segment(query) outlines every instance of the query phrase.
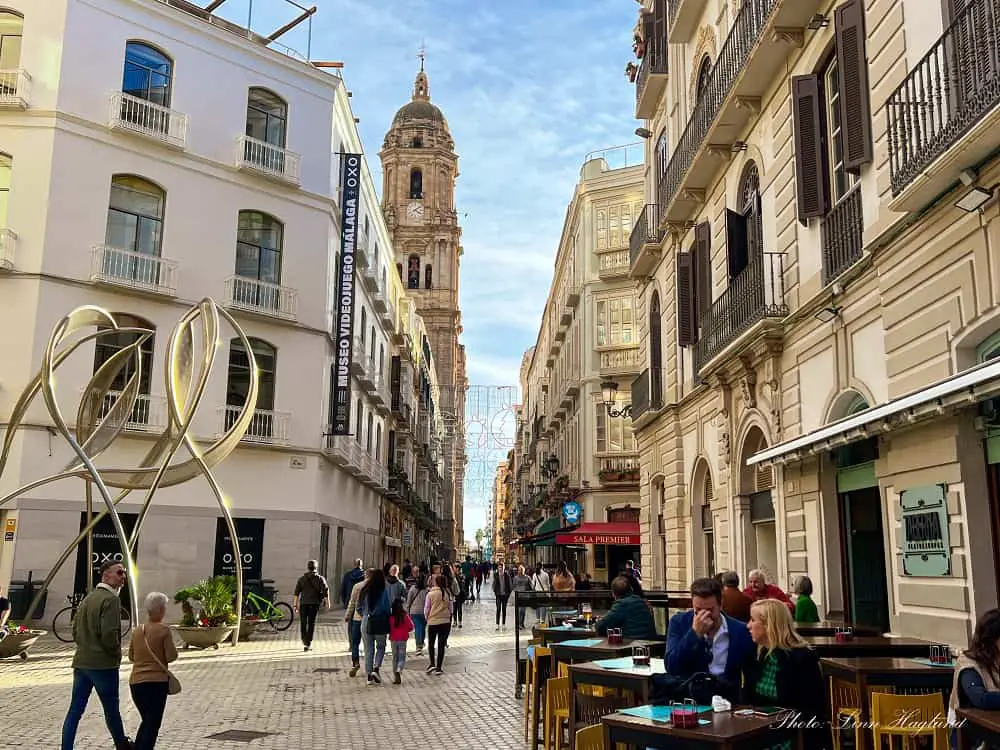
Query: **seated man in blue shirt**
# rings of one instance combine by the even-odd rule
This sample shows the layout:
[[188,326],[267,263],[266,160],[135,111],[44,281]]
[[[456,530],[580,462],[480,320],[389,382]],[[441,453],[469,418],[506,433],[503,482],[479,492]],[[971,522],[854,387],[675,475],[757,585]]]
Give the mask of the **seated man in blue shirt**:
[[667,638],[666,670],[670,675],[686,678],[698,673],[709,673],[721,682],[720,690],[724,697],[734,701],[739,691],[741,665],[754,650],[754,645],[746,625],[725,615],[721,610],[722,586],[718,580],[711,578],[700,578],[691,583],[692,610],[676,614],[670,619]]
[[596,633],[605,637],[609,628],[621,628],[623,637],[629,639],[641,639],[654,640],[658,637],[652,612],[644,600],[633,592],[631,580],[624,576],[618,576],[611,582],[611,589],[615,602],[610,610],[596,625]]

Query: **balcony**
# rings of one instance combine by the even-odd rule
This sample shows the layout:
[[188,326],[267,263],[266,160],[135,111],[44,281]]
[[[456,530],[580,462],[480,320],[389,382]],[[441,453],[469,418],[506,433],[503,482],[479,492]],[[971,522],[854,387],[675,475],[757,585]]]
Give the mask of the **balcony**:
[[370,394],[374,405],[377,411],[384,416],[389,414],[390,408],[390,403],[391,399],[386,381],[381,375],[377,375],[374,382],[374,386],[371,390]]
[[0,270],[13,270],[14,265],[17,236],[12,230],[3,227],[0,231]]
[[668,37],[669,43],[685,43],[691,41],[697,26],[699,18],[705,6],[704,0],[669,0]]
[[388,303],[386,299],[385,294],[376,283],[376,287],[372,290],[371,301],[375,311],[379,316],[388,314]]
[[137,134],[176,148],[185,149],[188,125],[188,116],[150,101],[118,91],[111,95],[109,107],[109,128]]
[[367,349],[366,342],[360,335],[355,335],[353,340],[352,351],[352,359],[350,367],[351,374],[360,377],[365,375],[371,360]]
[[628,276],[630,264],[630,253],[628,249],[619,249],[600,252],[598,255],[598,275],[601,280],[610,280],[618,278],[623,278]]
[[660,44],[647,44],[646,54],[640,64],[635,80],[636,96],[635,115],[636,119],[652,119],[655,115],[657,106],[664,93],[668,79],[668,64],[667,43]]
[[395,325],[396,319],[395,307],[386,297],[383,301],[382,308],[377,310],[384,326],[391,334],[395,335],[396,331]]
[[917,211],[959,181],[960,172],[988,158],[1000,145],[1000,3],[995,0],[974,0],[967,3],[951,25],[888,98],[886,106],[891,185],[895,199],[889,204],[893,210]]
[[725,292],[716,299],[702,319],[700,336],[694,350],[694,364],[696,373],[704,374],[707,365],[727,348],[758,324],[771,319],[780,319],[786,317],[789,311],[785,301],[783,272],[784,253],[764,253],[758,258],[752,259],[749,265],[732,280]]
[[396,391],[391,394],[390,409],[393,416],[401,423],[408,426],[412,415],[412,406],[405,400],[400,392]]
[[623,348],[610,348],[599,351],[599,369],[601,375],[617,375],[641,372],[644,360],[643,351],[637,347]]
[[380,375],[377,368],[376,362],[373,358],[369,358],[365,364],[363,369],[358,376],[359,383],[364,390],[370,393],[377,389],[377,384],[380,379]]
[[100,245],[93,248],[92,253],[91,281],[113,285],[150,293],[172,296],[176,295],[178,266],[177,262],[159,257],[123,249]]
[[6,69],[0,71],[0,109],[26,110],[29,103],[31,76],[23,69]]
[[342,467],[355,474],[361,469],[363,449],[354,437],[347,435],[327,435],[323,449],[324,455],[335,464]]
[[[162,396],[152,396],[148,394],[139,394],[125,422],[124,429],[129,432],[150,433],[160,434],[167,426],[167,413],[166,398]],[[98,409],[97,418],[103,419],[122,395],[121,391],[108,391]],[[84,390],[85,396],[88,391]]]
[[297,291],[290,288],[243,276],[232,276],[225,281],[225,304],[229,307],[252,313],[289,320],[296,320]]
[[613,453],[594,456],[595,465],[594,470],[600,484],[616,486],[627,485],[638,485],[640,480],[639,454],[635,452]]
[[568,277],[563,283],[561,291],[561,295],[564,308],[573,309],[577,306],[580,300],[580,288],[573,278]]
[[[290,413],[256,409],[242,441],[250,443],[272,445],[286,445],[290,443]],[[216,437],[221,437],[236,421],[243,407],[227,405],[219,408],[220,427]]]
[[371,261],[370,254],[370,239],[368,235],[363,229],[356,233],[355,252],[354,258],[356,267],[361,268],[365,268],[369,266]]
[[661,257],[661,245],[665,232],[659,226],[659,210],[657,204],[646,204],[639,216],[632,230],[629,241],[629,265],[628,274],[634,278],[644,277],[652,274]]
[[386,466],[382,465],[380,461],[376,459],[360,445],[356,443],[358,450],[357,462],[359,463],[357,475],[360,481],[364,484],[374,489],[384,490],[388,488],[388,471]]
[[300,185],[301,156],[282,147],[245,135],[239,135],[236,140],[235,166],[239,169],[249,171],[292,185]]
[[373,265],[368,264],[361,268],[361,279],[365,287],[371,292],[375,292],[378,288],[378,269]]
[[633,430],[641,428],[640,419],[647,414],[654,414],[662,408],[662,370],[658,368],[647,368],[633,381],[630,389],[631,397],[631,417]]
[[821,227],[822,243],[822,282],[824,286],[832,282],[852,265],[861,259],[863,252],[863,225],[861,187],[859,180],[839,201],[824,219]]
[[[694,218],[704,205],[707,191],[716,181],[719,172],[729,164],[733,145],[737,143],[749,122],[761,111],[761,98],[785,72],[788,50],[803,43],[803,31],[822,4],[821,0],[743,0],[739,12],[716,60],[706,86],[675,148],[669,163],[657,186],[657,202],[660,208],[659,221],[681,224]],[[688,5],[702,5],[698,0],[685,0],[677,12],[678,18]]]

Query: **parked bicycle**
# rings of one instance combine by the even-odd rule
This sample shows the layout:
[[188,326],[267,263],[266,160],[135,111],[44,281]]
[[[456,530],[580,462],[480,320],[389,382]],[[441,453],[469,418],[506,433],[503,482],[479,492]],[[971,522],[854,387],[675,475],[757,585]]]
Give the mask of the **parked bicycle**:
[[[80,593],[66,595],[70,605],[59,610],[54,617],[52,623],[52,631],[56,638],[65,643],[74,643],[72,626],[76,613],[86,594]],[[120,611],[122,639],[126,636],[130,630],[132,625],[131,614],[127,608],[121,606]]]
[[276,632],[286,631],[291,625],[294,619],[294,613],[291,606],[285,602],[274,602],[247,589],[244,596],[243,611],[243,617],[256,617],[260,623],[266,623]]

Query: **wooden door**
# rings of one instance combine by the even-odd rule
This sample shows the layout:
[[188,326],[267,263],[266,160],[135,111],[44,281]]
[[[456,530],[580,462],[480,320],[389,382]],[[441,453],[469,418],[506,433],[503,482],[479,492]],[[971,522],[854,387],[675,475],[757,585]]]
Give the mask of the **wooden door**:
[[884,632],[890,629],[888,586],[880,495],[878,487],[872,487],[840,494],[842,529],[846,553],[844,560],[847,589],[848,618],[852,623],[877,626]]

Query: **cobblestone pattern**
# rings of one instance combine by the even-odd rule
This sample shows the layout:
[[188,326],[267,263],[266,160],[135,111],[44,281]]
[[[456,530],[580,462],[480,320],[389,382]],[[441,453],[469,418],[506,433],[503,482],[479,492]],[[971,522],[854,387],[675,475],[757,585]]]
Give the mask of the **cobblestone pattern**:
[[[494,632],[494,601],[487,599],[466,605],[464,628],[453,629],[442,677],[426,676],[427,656],[415,657],[412,637],[402,686],[391,685],[391,651],[383,666],[383,685],[367,687],[364,675],[349,678],[350,661],[342,609],[320,616],[312,652],[304,653],[298,639],[298,623],[283,634],[257,634],[234,650],[228,644],[215,651],[182,651],[174,670],[182,683],[182,693],[169,699],[157,750],[290,750],[357,750],[420,749],[413,741],[430,741],[433,748],[497,750],[524,749],[521,701],[514,699],[514,640],[512,630]],[[0,748],[58,748],[61,725],[70,699],[72,649],[49,635],[37,644],[26,661],[14,658],[0,662]],[[94,693],[75,742],[79,750],[105,750],[112,746]],[[133,737],[140,721],[128,694],[128,663],[122,668],[122,709],[127,731]],[[206,736],[234,729],[275,733],[248,743],[210,740]],[[316,669],[336,669],[340,672],[320,672]]]

